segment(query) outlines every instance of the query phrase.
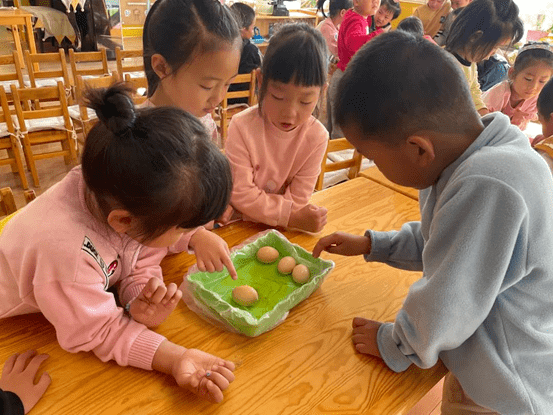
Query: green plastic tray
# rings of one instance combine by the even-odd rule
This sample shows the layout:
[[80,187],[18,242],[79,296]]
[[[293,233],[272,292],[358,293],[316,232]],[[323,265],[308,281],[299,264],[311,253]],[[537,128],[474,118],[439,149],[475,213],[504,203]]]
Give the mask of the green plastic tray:
[[[214,273],[194,272],[185,278],[185,288],[193,297],[196,306],[191,308],[208,319],[220,322],[227,328],[249,336],[257,336],[273,328],[285,319],[289,310],[311,295],[321,284],[326,276],[334,267],[333,261],[314,258],[310,253],[301,247],[291,243],[277,230],[269,230],[255,236],[238,249],[230,253],[239,278],[233,281],[226,270]],[[257,260],[256,255],[258,248],[269,245],[279,250],[279,259],[285,256],[293,256],[297,263],[306,265],[310,269],[311,280],[302,285],[293,281],[291,275],[281,275],[277,269],[278,260],[270,264],[264,264]],[[249,307],[239,305],[232,298],[232,290],[239,285],[249,285],[257,290],[260,299],[257,303]]]

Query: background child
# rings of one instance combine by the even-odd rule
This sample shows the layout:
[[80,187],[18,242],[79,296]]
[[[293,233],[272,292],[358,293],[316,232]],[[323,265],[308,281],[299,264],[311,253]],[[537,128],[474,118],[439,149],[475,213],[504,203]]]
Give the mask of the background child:
[[326,42],[330,60],[336,62],[338,61],[338,49],[337,44],[339,28],[347,11],[352,8],[353,5],[352,0],[330,0],[329,9],[329,17],[324,12],[323,7],[326,0],[318,0],[317,5],[318,10],[322,13],[325,18],[317,27],[317,28],[322,34]]
[[540,92],[553,74],[553,52],[547,43],[529,43],[522,47],[518,54],[513,67],[508,70],[509,79],[494,86],[483,95],[484,103],[490,112],[499,111],[510,117],[511,123],[518,126],[521,130],[525,130],[529,121],[537,121],[537,110],[536,103]]
[[236,115],[231,120],[225,152],[231,164],[234,182],[231,204],[245,219],[265,223],[269,225],[296,228],[312,232],[319,232],[326,223],[326,209],[308,203],[314,189],[328,141],[328,133],[322,124],[311,115],[326,84],[327,65],[325,42],[320,32],[306,24],[294,23],[284,25],[273,36],[266,52],[259,77],[260,91],[259,104]]
[[551,78],[540,93],[537,103],[538,114],[538,118],[542,126],[542,135],[535,138],[532,144],[538,152],[546,161],[552,172],[553,172],[553,102],[553,78]]
[[[260,52],[257,46],[250,41],[253,36],[256,18],[254,9],[243,3],[235,3],[230,7],[240,28],[240,32],[242,39],[242,52],[239,65],[238,74],[245,74],[250,73],[261,66],[261,57]],[[230,85],[229,91],[241,91],[249,89],[249,84],[238,84]],[[247,98],[234,98],[228,100],[228,104],[247,103]]]
[[[225,157],[208,138],[205,129],[195,117],[175,107],[148,108],[136,111],[127,89],[121,85],[90,92],[90,107],[96,110],[99,121],[86,137],[81,166],[75,168],[61,181],[9,219],[0,236],[0,318],[40,311],[53,325],[61,347],[70,352],[91,351],[103,361],[114,360],[120,365],[159,371],[173,375],[178,384],[207,399],[218,402],[223,399],[222,392],[234,378],[232,363],[203,352],[174,344],[148,328],[157,326],[174,310],[182,294],[173,283],[165,286],[159,263],[167,253],[193,249],[202,268],[212,271],[223,269],[223,264],[236,276],[226,243],[201,227],[192,231],[188,231],[221,215],[228,203],[232,185],[230,168]],[[117,288],[119,302],[129,313],[117,305],[111,287]]]
[[[553,350],[551,299],[553,288],[553,258],[550,254],[553,238],[553,182],[545,164],[530,147],[524,134],[502,114],[496,113],[480,118],[471,102],[470,93],[457,62],[440,48],[400,31],[394,31],[370,42],[354,57],[340,84],[337,119],[350,142],[366,157],[373,160],[386,177],[397,184],[420,189],[421,222],[405,223],[399,231],[380,232],[369,229],[364,236],[336,233],[321,239],[313,250],[316,257],[322,250],[341,255],[365,255],[365,260],[382,262],[403,269],[422,271],[422,278],[413,284],[394,323],[383,323],[358,317],[353,320],[352,340],[358,352],[381,357],[394,372],[404,371],[413,363],[422,368],[433,367],[440,358],[450,372],[446,377],[441,414],[553,414],[552,390]],[[390,97],[382,102],[371,99],[373,95]]]
[[422,37],[428,40],[433,43],[437,43],[429,36],[424,34],[424,29],[421,21],[418,17],[414,16],[410,16],[400,21],[396,29],[412,34],[414,36]]
[[441,27],[442,21],[451,11],[451,4],[449,0],[428,0],[426,4],[419,7],[413,12],[413,16],[419,17],[423,24],[425,35],[429,35],[430,37],[434,37]]
[[144,65],[148,83],[148,99],[145,106],[177,106],[199,118],[206,127],[215,142],[220,146],[220,140],[211,114],[223,99],[233,78],[237,74],[241,51],[241,39],[238,26],[229,9],[218,1],[208,0],[165,0],[154,3],[145,21],[143,35]]
[[462,8],[468,5],[472,0],[451,0],[451,10],[447,16],[442,17],[441,22],[441,26],[437,33],[433,38],[436,43],[440,46],[443,46],[448,35],[451,29],[452,24],[455,19],[460,12]]
[[9,357],[4,366],[0,380],[0,407],[2,415],[20,415],[27,414],[36,404],[44,394],[51,382],[50,376],[45,371],[41,376],[37,384],[33,383],[41,364],[49,357],[47,354],[36,355],[36,351],[31,350],[20,354],[15,354]]
[[386,32],[390,30],[391,26],[391,21],[397,19],[401,13],[401,8],[398,0],[382,0],[380,6],[376,12],[374,16],[375,26],[377,29],[379,28]]
[[463,9],[452,25],[450,33],[446,40],[445,49],[453,54],[459,62],[468,81],[475,106],[480,115],[484,115],[489,112],[482,98],[482,94],[479,83],[476,63],[486,59],[493,55],[499,46],[507,45],[518,42],[524,33],[523,24],[518,15],[518,6],[511,0],[475,0]]
[[333,103],[336,98],[336,94],[337,86],[350,60],[360,47],[373,38],[384,32],[381,28],[376,30],[373,17],[377,10],[380,4],[380,0],[353,0],[353,8],[347,11],[339,30],[338,43],[338,53],[339,61],[337,65],[337,69],[333,74],[331,79],[327,96],[327,109],[328,113],[327,126],[331,138],[338,138],[343,137],[343,133],[334,122]]

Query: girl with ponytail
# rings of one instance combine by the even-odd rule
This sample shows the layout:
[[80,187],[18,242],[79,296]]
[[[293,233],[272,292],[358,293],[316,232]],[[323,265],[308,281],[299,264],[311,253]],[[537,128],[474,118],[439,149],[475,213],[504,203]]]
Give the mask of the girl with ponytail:
[[[150,329],[160,324],[175,308],[182,294],[174,283],[165,286],[159,264],[167,253],[193,250],[204,267],[212,271],[226,266],[235,274],[226,243],[218,239],[214,242],[202,225],[220,216],[228,205],[232,187],[231,173],[227,159],[209,139],[205,129],[195,117],[176,107],[136,109],[125,86],[116,85],[107,89],[91,91],[88,96],[89,106],[96,111],[99,121],[90,132],[85,142],[81,165],[73,169],[64,179],[7,220],[0,236],[0,318],[40,311],[54,325],[60,346],[69,352],[90,351],[103,361],[114,360],[120,365],[160,371],[172,375],[179,385],[216,403],[223,399],[222,393],[233,379],[234,364],[201,351],[176,345]],[[117,292],[120,307],[111,291]]]
[[324,38],[325,38],[329,54],[331,61],[337,62],[338,58],[338,51],[337,44],[339,28],[346,12],[354,6],[352,0],[330,0],[329,7],[329,16],[326,15],[323,8],[326,0],[318,0],[317,5],[318,10],[322,13],[325,18],[316,28],[322,33]]

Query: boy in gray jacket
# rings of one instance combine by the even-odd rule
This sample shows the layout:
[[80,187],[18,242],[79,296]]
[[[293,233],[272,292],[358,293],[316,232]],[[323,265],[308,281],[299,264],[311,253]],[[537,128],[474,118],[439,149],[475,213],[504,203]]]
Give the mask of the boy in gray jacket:
[[353,342],[358,352],[381,357],[394,372],[404,371],[413,363],[422,368],[432,367],[440,358],[450,371],[446,379],[442,404],[442,414],[553,414],[553,233],[553,180],[547,165],[530,146],[527,137],[502,114],[496,113],[480,118],[472,103],[469,88],[458,65],[447,53],[424,39],[398,31],[377,37],[361,49],[349,65],[340,84],[336,118],[347,138],[366,157],[373,160],[385,176],[395,183],[420,189],[421,222],[406,223],[399,231],[379,232],[370,229],[362,236],[337,233],[322,238],[313,250],[316,257],[323,251],[344,255],[364,255],[367,261],[379,261],[398,268],[423,271],[422,278],[412,286],[394,323],[383,323],[358,317],[353,320]]

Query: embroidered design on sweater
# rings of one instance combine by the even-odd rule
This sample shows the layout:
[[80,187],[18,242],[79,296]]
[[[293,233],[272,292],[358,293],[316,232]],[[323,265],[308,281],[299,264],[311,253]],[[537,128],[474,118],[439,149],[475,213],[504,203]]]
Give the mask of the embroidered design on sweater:
[[107,290],[109,287],[109,277],[116,271],[118,264],[117,259],[111,262],[108,267],[105,262],[99,254],[92,242],[87,236],[85,236],[82,248],[82,250],[89,254],[97,263],[100,267],[106,279],[104,290]]

